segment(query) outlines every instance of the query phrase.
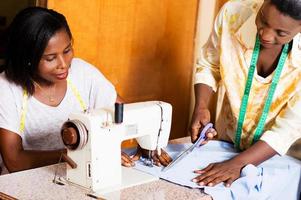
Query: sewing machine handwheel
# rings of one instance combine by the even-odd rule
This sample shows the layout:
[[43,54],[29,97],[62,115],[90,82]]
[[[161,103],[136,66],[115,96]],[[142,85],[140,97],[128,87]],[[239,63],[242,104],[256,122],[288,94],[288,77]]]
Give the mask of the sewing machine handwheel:
[[70,120],[66,122],[65,122],[62,127],[61,130],[61,135],[63,142],[67,148],[72,150],[81,149],[86,145],[88,138],[87,130],[84,125],[80,121],[76,120]]
[[73,127],[68,127],[62,130],[62,138],[65,145],[77,145],[75,144],[79,142],[78,134],[75,128]]

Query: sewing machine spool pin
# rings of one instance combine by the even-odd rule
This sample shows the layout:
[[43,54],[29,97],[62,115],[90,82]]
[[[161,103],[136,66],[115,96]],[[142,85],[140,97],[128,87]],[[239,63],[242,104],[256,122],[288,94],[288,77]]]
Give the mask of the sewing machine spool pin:
[[119,124],[123,122],[123,116],[124,104],[122,103],[115,103],[114,118],[116,124]]

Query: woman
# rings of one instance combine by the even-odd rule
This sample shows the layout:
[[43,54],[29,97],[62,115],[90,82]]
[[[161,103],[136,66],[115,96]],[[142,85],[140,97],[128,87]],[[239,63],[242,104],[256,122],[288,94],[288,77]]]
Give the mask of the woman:
[[[76,111],[113,106],[116,101],[121,101],[117,96],[114,86],[93,66],[79,58],[73,58],[72,37],[70,29],[64,16],[55,11],[37,7],[31,7],[23,10],[15,17],[10,27],[7,52],[6,64],[0,77],[0,88],[2,95],[0,99],[0,149],[4,163],[9,172],[13,172],[47,165],[57,163],[62,153],[66,153],[60,134],[60,128],[67,119],[69,114]],[[122,164],[126,166],[134,166],[134,160],[139,158],[140,153],[132,159],[122,152]],[[155,156],[159,165],[161,159]]]
[[222,140],[233,142],[236,148],[243,151],[238,155],[229,160],[223,162],[210,164],[206,168],[194,171],[199,175],[192,180],[200,185],[213,186],[223,181],[227,187],[238,178],[243,167],[249,164],[257,165],[277,154],[284,155],[292,144],[301,137],[301,116],[300,112],[301,106],[301,43],[300,39],[301,25],[301,0],[267,0],[263,1],[245,0],[237,0],[226,3],[217,17],[213,31],[206,45],[202,48],[195,78],[195,91],[196,101],[190,129],[192,142],[197,139],[199,130],[212,120],[210,116],[211,112],[208,106],[212,96],[218,89],[217,113],[215,128],[207,132],[208,139],[212,139],[216,135]]

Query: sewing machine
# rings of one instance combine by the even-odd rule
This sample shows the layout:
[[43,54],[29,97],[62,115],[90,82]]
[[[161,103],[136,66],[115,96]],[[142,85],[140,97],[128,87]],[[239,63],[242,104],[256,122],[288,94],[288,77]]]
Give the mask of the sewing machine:
[[74,169],[67,167],[66,181],[91,190],[98,193],[104,193],[152,181],[159,179],[158,178],[132,168],[128,168],[121,166],[121,142],[129,139],[136,138],[137,142],[143,149],[152,150],[160,149],[166,146],[168,142],[171,125],[172,108],[170,104],[158,101],[144,102],[125,104],[123,110],[123,123],[115,123],[114,118],[121,113],[116,114],[113,109],[101,109],[78,113],[74,113],[70,114],[69,119],[62,127],[62,137],[67,149],[67,154],[78,166]]

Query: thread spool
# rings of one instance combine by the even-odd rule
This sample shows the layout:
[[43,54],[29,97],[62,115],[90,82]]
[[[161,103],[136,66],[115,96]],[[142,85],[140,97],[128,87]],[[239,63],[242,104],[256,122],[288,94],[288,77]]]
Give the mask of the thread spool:
[[116,123],[118,124],[123,122],[123,112],[124,104],[122,103],[115,103],[115,110],[114,117],[115,123]]

